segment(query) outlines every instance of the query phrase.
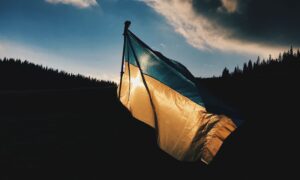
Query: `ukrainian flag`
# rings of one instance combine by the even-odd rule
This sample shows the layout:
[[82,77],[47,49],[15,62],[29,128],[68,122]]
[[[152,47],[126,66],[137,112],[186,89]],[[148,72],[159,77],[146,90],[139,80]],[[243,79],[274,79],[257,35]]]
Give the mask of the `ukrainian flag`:
[[124,40],[123,59],[120,84],[118,90],[118,94],[121,102],[131,113],[135,118],[147,124],[156,130],[158,144],[160,148],[178,160],[191,161],[196,161],[200,159],[207,164],[210,163],[220,148],[223,142],[229,134],[235,130],[237,126],[232,119],[224,115],[219,115],[208,113],[206,109],[206,105],[194,82],[192,74],[182,65],[178,62],[167,58],[160,53],[153,50],[143,42],[128,29],[128,24],[124,31]]

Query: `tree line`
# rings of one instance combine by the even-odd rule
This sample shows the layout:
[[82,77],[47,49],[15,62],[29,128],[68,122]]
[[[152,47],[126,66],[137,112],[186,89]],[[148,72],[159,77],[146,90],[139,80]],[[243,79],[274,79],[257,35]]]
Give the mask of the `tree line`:
[[89,77],[84,76],[80,74],[73,74],[68,72],[39,65],[30,62],[26,60],[22,62],[20,59],[8,58],[0,59],[0,90],[10,90],[39,89],[56,89],[71,88],[94,87],[107,87],[116,86],[115,82],[109,81],[99,80],[95,78]]
[[289,50],[279,54],[278,57],[275,58],[270,55],[269,55],[268,59],[262,59],[258,56],[256,61],[249,60],[247,63],[244,63],[243,68],[238,67],[240,66],[235,67],[233,72],[230,72],[228,68],[226,66],[223,71],[221,78],[244,78],[257,76],[274,75],[285,75],[285,73],[292,71],[297,71],[297,69],[300,65],[300,51],[298,48],[296,52],[295,52],[292,46]]

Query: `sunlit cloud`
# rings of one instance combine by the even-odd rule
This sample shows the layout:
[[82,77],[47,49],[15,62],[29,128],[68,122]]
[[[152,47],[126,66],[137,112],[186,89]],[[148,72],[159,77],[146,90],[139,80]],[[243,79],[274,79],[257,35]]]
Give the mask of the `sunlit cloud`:
[[[200,13],[196,13],[194,9],[193,10],[192,0],[186,0],[182,1],[176,0],[144,0],[145,3],[151,7],[158,13],[165,17],[168,23],[174,28],[176,32],[184,37],[189,44],[198,49],[210,51],[214,50],[218,50],[226,52],[230,52],[256,55],[260,55],[265,57],[269,55],[276,55],[285,48],[280,46],[273,46],[251,41],[244,40],[233,38],[233,32],[211,21]],[[238,3],[237,0],[222,0],[223,6],[229,12],[233,12],[237,10]]]
[[221,0],[222,5],[225,10],[229,13],[233,13],[237,11],[238,4],[238,0]]
[[53,4],[59,4],[59,3],[63,4],[70,5],[80,8],[89,8],[87,7],[97,6],[98,4],[96,0],[44,0],[47,2]]

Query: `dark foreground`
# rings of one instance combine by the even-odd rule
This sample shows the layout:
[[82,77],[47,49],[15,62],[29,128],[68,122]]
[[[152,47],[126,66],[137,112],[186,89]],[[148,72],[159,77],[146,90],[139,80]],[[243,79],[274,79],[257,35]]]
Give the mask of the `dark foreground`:
[[298,143],[297,121],[299,121],[298,110],[298,105],[294,106],[288,103],[298,102],[288,95],[271,98],[277,94],[269,91],[269,96],[263,95],[255,107],[250,94],[247,99],[236,99],[242,101],[251,101],[247,108],[243,106],[247,121],[229,137],[222,147],[214,161],[208,166],[201,162],[189,163],[177,162],[159,149],[156,143],[153,129],[133,119],[127,111],[119,102],[116,97],[116,88],[112,88],[99,88],[64,90],[44,90],[15,92],[7,91],[0,92],[0,130],[1,146],[0,151],[1,179],[90,179],[135,177],[141,179],[147,178],[190,179],[217,179],[221,178],[240,179],[260,179],[264,177],[268,178],[281,175],[286,178],[295,174],[293,167],[299,152],[295,148]]

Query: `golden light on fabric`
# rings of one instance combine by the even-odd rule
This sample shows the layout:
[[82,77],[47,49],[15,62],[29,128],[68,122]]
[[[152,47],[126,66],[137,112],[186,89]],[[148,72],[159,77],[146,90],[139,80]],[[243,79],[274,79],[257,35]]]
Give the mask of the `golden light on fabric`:
[[131,78],[131,82],[129,83],[131,83],[131,87],[134,89],[141,87],[143,87],[144,86],[142,81],[140,77],[141,76],[138,76],[134,78]]
[[[158,123],[158,141],[160,148],[178,160],[191,161],[201,160],[206,163],[210,163],[220,148],[223,142],[226,138],[236,127],[229,117],[216,115],[208,113],[205,108],[197,104],[161,82],[145,74],[144,77],[151,94],[152,100],[155,106]],[[125,70],[123,77],[122,88],[120,100],[130,111],[135,118],[149,125],[154,128],[154,119],[153,110],[150,103],[149,94],[148,94],[141,78],[139,68],[130,64],[130,82],[128,72]],[[128,67],[127,63],[124,67]],[[128,97],[129,101],[126,100]]]

